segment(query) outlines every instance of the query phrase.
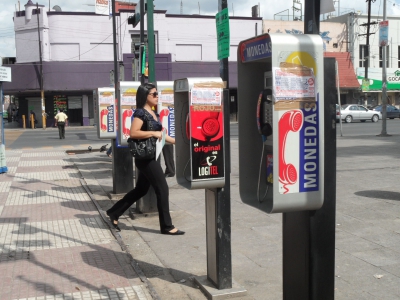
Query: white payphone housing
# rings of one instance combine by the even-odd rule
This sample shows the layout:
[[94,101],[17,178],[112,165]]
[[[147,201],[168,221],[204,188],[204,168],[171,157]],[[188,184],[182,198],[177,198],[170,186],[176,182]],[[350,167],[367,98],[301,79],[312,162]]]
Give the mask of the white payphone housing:
[[[319,209],[323,205],[324,187],[324,126],[323,42],[319,35],[264,34],[241,42],[238,48],[238,100],[239,122],[239,176],[240,194],[242,201],[258,207],[272,213]],[[255,117],[257,111],[257,120],[253,121]],[[263,125],[270,124],[271,128]],[[261,160],[254,160],[255,156]]]

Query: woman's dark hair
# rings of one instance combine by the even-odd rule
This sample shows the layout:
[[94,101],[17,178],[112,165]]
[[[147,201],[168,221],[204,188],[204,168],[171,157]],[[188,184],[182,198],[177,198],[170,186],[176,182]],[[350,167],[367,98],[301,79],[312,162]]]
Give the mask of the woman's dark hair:
[[142,108],[145,106],[147,99],[148,94],[149,94],[151,89],[156,88],[156,87],[154,84],[150,83],[146,83],[144,84],[139,86],[136,96],[136,107],[138,108]]

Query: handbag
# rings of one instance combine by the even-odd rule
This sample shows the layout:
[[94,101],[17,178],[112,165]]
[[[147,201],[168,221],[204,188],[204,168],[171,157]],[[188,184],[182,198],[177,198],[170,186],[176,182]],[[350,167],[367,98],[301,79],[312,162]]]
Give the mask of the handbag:
[[[131,154],[135,159],[146,160],[147,160],[155,158],[157,138],[151,137],[150,138],[144,139],[134,139],[130,138],[127,140]],[[148,111],[147,113],[145,109],[146,131],[152,131],[153,129],[151,125],[149,126],[150,121],[148,115]]]
[[132,139],[130,138],[126,141],[128,141],[130,151],[132,155],[135,159],[145,160],[152,159],[155,157],[156,147],[156,141],[157,139],[153,137],[149,137],[151,138],[143,139]]

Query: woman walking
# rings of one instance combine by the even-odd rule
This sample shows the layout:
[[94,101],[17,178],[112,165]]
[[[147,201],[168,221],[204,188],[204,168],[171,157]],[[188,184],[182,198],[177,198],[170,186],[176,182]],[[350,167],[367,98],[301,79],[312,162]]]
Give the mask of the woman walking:
[[[146,195],[151,185],[154,189],[157,199],[157,207],[159,215],[160,231],[162,234],[179,235],[186,233],[172,226],[172,220],[169,211],[169,189],[166,181],[165,176],[160,164],[154,159],[144,160],[135,159],[135,164],[139,172],[137,183],[135,188],[129,192],[111,208],[107,212],[113,226],[119,231],[118,221],[119,217],[133,204],[142,197]],[[159,139],[162,137],[162,126],[157,115],[152,109],[158,102],[158,94],[155,85],[147,83],[140,86],[137,91],[136,98],[136,109],[133,116],[134,118],[130,130],[130,137],[134,139],[144,139],[153,137]],[[176,140],[166,135],[166,142],[174,144]],[[147,128],[153,128],[149,132]]]

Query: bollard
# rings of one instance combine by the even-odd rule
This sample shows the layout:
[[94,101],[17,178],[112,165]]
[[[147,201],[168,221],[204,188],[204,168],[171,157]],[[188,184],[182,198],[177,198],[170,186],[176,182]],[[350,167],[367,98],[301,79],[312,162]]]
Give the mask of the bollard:
[[34,118],[32,114],[31,113],[30,118],[31,129],[34,129],[35,124],[34,123]]
[[26,122],[25,115],[22,115],[23,129],[26,129]]

